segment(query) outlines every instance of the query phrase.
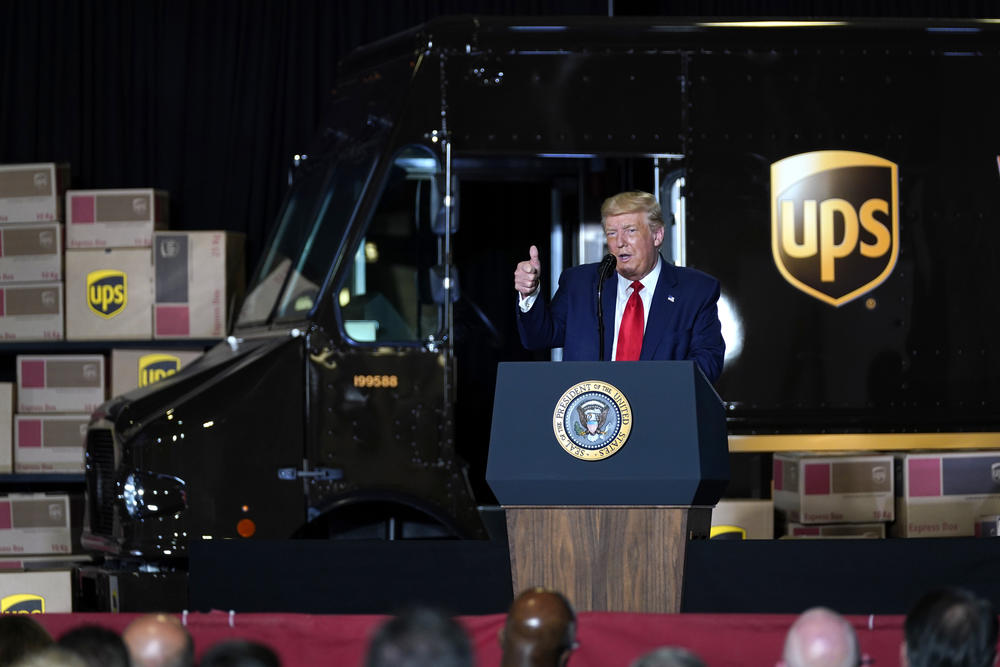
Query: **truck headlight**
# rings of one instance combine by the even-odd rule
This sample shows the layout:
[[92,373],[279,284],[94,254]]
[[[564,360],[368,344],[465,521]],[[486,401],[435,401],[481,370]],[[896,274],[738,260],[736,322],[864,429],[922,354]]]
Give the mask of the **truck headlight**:
[[187,508],[185,482],[179,478],[173,476],[143,471],[136,471],[128,474],[121,486],[121,497],[126,511],[130,517],[141,519],[178,513]]

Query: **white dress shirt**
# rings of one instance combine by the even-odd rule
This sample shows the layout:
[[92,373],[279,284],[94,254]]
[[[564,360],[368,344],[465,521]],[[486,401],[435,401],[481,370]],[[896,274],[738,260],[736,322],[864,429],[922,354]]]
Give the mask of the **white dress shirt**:
[[[611,359],[614,360],[616,356],[619,330],[626,305],[632,293],[632,281],[616,273],[617,277],[617,293],[615,313],[615,324]],[[643,322],[644,330],[648,319],[654,291],[660,274],[661,266],[659,256],[650,274],[639,280],[644,285],[639,294],[643,307]]]

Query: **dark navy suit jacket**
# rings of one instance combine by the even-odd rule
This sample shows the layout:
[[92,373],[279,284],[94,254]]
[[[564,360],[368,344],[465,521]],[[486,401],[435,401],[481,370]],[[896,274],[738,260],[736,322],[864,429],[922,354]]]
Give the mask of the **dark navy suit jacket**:
[[[660,257],[661,272],[653,296],[643,338],[640,360],[695,360],[709,381],[714,382],[722,371],[725,343],[722,337],[717,305],[720,292],[719,281],[705,273],[667,263]],[[598,360],[599,348],[596,300],[598,262],[566,269],[560,277],[558,290],[549,305],[540,296],[526,314],[517,307],[519,332],[523,346],[530,350],[563,347],[563,360]],[[613,345],[618,275],[613,271],[605,282],[602,293],[605,332],[604,359],[610,361]]]

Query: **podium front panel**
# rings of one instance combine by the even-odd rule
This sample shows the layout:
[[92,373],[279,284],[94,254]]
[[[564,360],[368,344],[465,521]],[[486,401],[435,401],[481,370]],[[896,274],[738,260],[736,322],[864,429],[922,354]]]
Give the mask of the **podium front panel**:
[[[638,362],[562,362],[506,363],[499,365],[487,475],[487,480],[502,505],[641,505],[664,506],[714,505],[728,481],[728,451],[723,404],[693,361],[642,361]],[[556,437],[555,410],[570,389],[591,381],[617,389],[626,400],[630,431],[627,439],[612,455],[594,460],[584,460],[569,454]]]

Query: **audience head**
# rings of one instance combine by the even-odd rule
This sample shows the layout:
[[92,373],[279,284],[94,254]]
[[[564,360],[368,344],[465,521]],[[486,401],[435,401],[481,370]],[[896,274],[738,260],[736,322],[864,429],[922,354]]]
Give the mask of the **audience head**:
[[51,645],[45,648],[35,651],[23,657],[11,665],[11,667],[88,667],[86,661],[75,653],[56,645]]
[[998,637],[998,624],[996,611],[990,601],[980,598],[967,590],[951,588],[932,591],[923,597],[911,608],[906,617],[904,627],[904,642],[901,648],[900,662],[905,667],[993,667],[996,660],[996,648]]
[[83,625],[65,632],[57,641],[58,645],[82,658],[89,667],[130,667],[130,663],[128,650],[119,634],[105,627],[94,625]]
[[807,610],[798,617],[787,632],[784,648],[782,665],[789,667],[857,667],[860,661],[860,654],[857,640],[854,630],[842,616],[829,609],[818,607]]
[[541,588],[531,588],[516,596],[509,610],[504,628],[501,632],[502,663],[504,667],[524,666],[536,667],[565,665],[576,644],[576,616],[568,600],[561,593]]
[[695,654],[681,647],[661,647],[643,655],[633,662],[630,667],[705,667],[705,663]]
[[228,640],[216,644],[204,653],[199,663],[199,667],[282,667],[278,656],[272,649],[265,645],[257,642],[246,640]]
[[9,665],[30,654],[41,650],[51,645],[53,640],[49,633],[29,614],[2,614],[0,618],[0,665]]
[[474,660],[471,644],[463,628],[455,621],[439,611],[419,607],[404,611],[380,626],[371,641],[365,663],[366,667],[472,667]]
[[122,635],[134,667],[191,667],[194,663],[194,646],[190,635],[177,618],[166,614],[148,614],[135,619],[125,629]]

